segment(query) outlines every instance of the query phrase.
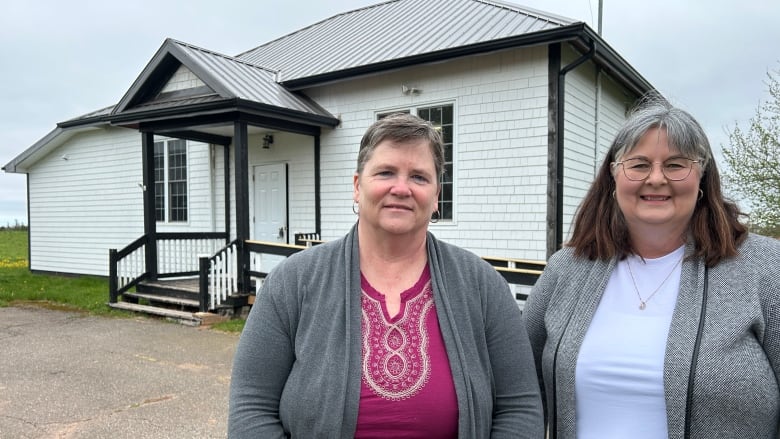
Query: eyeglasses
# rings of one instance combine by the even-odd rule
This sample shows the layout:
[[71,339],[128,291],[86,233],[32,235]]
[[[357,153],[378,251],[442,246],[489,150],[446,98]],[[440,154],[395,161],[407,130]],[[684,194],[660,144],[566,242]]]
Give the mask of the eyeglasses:
[[613,162],[612,167],[622,165],[626,178],[632,181],[643,181],[649,177],[655,163],[660,163],[663,175],[669,180],[674,181],[678,181],[686,179],[690,174],[694,163],[699,163],[699,161],[681,157],[674,157],[661,162],[651,162],[642,158],[634,158],[621,161]]

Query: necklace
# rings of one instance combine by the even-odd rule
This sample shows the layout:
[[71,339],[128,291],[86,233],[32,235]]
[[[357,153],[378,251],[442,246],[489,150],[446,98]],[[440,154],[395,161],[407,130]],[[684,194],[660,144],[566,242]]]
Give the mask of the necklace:
[[676,268],[682,261],[684,257],[681,257],[675,264],[671,270],[664,279],[652,293],[645,299],[643,299],[639,291],[636,280],[633,274],[630,263],[629,258],[626,259],[626,263],[628,267],[632,282],[634,286],[637,296],[639,300],[639,309],[643,311],[646,307],[646,305],[661,288],[669,278]]

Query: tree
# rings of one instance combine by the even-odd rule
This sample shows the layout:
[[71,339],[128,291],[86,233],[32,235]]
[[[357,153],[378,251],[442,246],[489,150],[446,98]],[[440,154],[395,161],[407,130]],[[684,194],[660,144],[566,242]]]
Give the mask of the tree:
[[730,146],[722,148],[728,166],[724,173],[724,181],[729,192],[743,196],[750,204],[750,225],[752,230],[769,236],[780,237],[780,70],[767,72],[767,84],[770,97],[767,101],[759,104],[754,117],[750,119],[747,129],[744,131],[737,125],[729,135]]

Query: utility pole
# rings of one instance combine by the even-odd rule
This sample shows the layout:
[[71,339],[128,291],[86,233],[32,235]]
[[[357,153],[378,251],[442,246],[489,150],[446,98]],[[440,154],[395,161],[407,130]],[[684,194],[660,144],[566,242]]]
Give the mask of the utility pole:
[[602,26],[603,6],[603,0],[599,0],[598,13],[598,35],[602,37]]

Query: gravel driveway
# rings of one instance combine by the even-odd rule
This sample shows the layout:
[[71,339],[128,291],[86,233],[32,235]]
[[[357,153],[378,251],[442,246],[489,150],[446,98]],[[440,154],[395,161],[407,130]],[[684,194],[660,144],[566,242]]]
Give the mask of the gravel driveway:
[[185,326],[145,317],[127,319],[84,316],[76,313],[24,307],[0,308],[0,438],[226,438],[226,423],[231,366],[238,335]]

